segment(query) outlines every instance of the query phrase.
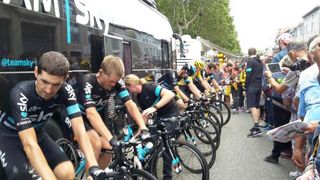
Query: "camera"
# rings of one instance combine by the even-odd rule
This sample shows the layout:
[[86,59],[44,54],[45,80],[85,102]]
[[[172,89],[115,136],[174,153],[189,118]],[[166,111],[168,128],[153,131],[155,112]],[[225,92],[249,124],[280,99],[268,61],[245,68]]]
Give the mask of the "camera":
[[290,70],[293,71],[302,71],[306,69],[311,66],[311,65],[312,64],[307,61],[303,60],[299,60],[297,61],[293,64],[290,66]]

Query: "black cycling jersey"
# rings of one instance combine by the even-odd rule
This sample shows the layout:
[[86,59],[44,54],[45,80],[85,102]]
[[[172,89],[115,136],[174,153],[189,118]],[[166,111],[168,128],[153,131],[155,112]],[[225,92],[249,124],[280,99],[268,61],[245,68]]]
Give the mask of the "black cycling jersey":
[[68,83],[63,83],[61,87],[57,93],[52,99],[46,100],[39,96],[36,91],[35,80],[31,81],[25,81],[21,82],[14,87],[11,92],[9,98],[9,110],[6,112],[1,112],[0,120],[4,126],[12,130],[21,131],[33,127],[37,130],[40,130],[50,118],[53,115],[54,111],[60,107],[65,108],[70,119],[81,116],[81,112],[77,103],[76,96],[72,87]]
[[82,77],[79,83],[79,89],[78,98],[81,110],[84,114],[86,109],[90,107],[96,107],[97,111],[100,112],[102,111],[107,101],[111,94],[116,93],[117,93],[119,97],[124,103],[131,99],[130,95],[128,91],[125,86],[124,82],[121,80],[117,82],[114,88],[110,90],[106,90],[101,87],[98,82],[96,76],[96,74],[92,73],[91,74],[87,74]]
[[161,77],[159,78],[157,82],[162,86],[165,87],[165,88],[173,91],[175,86],[179,85],[180,86],[189,84],[190,80],[188,77],[189,76],[182,76],[184,77],[179,76],[177,72],[175,71],[169,71]]
[[202,70],[201,74],[202,72],[202,77],[206,80],[207,80],[209,84],[210,84],[213,79],[215,79],[215,76],[212,72],[211,74],[207,73],[207,71],[206,70]]
[[[161,86],[154,83],[147,83],[142,85],[142,91],[141,93],[137,95],[137,100],[139,105],[142,110],[144,110],[154,105],[160,100],[161,96],[160,96],[162,89],[162,87]],[[157,110],[157,116],[160,117],[172,117],[172,114],[176,114],[179,111],[174,100],[171,100],[171,101],[162,107]]]

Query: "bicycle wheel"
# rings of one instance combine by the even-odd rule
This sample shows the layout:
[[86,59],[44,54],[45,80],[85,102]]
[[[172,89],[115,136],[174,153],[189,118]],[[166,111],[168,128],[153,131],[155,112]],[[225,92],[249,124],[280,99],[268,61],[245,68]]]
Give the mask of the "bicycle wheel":
[[208,110],[214,114],[218,119],[219,121],[219,125],[220,129],[222,129],[224,118],[223,120],[223,116],[222,114],[218,108],[218,107],[215,106],[211,104],[207,106],[207,110]]
[[230,121],[231,113],[230,109],[226,103],[220,100],[212,100],[212,105],[216,106],[221,113],[223,117],[223,125],[225,125]]
[[157,180],[157,178],[150,173],[144,170],[132,168],[129,173],[129,175],[128,179],[141,180]]
[[79,163],[79,162],[76,150],[75,149],[69,140],[64,138],[59,138],[56,142],[66,154],[70,161],[71,161],[75,168],[78,167]]
[[[151,171],[157,178],[162,180],[171,175],[173,180],[180,180],[190,179],[209,180],[209,171],[207,163],[204,157],[198,149],[191,145],[185,142],[175,141],[171,143],[171,148],[176,157],[175,161],[180,163],[174,165],[172,164],[173,160],[172,161],[171,156],[164,151],[160,151],[160,154],[155,156],[152,162]],[[168,171],[172,173],[164,173],[164,171]],[[176,165],[180,164],[180,166]]]
[[215,149],[217,149],[219,147],[220,143],[220,132],[217,124],[210,119],[202,116],[198,117],[196,116],[194,120],[193,119],[193,124],[202,128],[209,133],[215,144]]
[[[203,129],[197,126],[193,125],[191,125],[189,129],[183,131],[185,132],[181,133],[180,133],[177,139],[177,140],[181,141],[185,141],[195,146],[204,156],[207,162],[209,170],[212,167],[215,161],[216,157],[216,151],[215,144],[209,133],[207,132]],[[191,138],[190,136],[191,134]]]
[[202,114],[200,114],[200,118],[201,117],[203,116],[213,121],[217,126],[220,134],[221,134],[222,126],[223,126],[222,121],[219,120],[219,119],[214,112],[211,111],[213,110],[207,109],[201,109],[201,110],[197,112]]

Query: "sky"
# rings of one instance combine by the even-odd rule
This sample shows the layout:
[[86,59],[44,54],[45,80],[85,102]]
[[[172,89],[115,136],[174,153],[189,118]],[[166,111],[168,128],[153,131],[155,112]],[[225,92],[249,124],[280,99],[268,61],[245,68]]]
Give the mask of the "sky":
[[238,33],[238,38],[243,53],[247,53],[248,48],[253,47],[257,48],[258,50],[262,50],[273,46],[277,31],[281,28],[294,27],[303,21],[302,16],[306,14],[316,6],[320,5],[320,0],[251,0],[230,0],[230,14],[234,19],[234,24]]

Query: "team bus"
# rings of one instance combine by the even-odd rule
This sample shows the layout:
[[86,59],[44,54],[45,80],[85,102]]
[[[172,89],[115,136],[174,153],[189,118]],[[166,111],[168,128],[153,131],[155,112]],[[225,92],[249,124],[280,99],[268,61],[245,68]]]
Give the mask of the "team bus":
[[[156,10],[153,1],[145,0],[36,0],[0,0],[0,110],[5,110],[8,106],[8,95],[12,87],[20,81],[25,80],[34,79],[33,70],[41,54],[48,51],[57,51],[62,53],[68,58],[71,68],[69,76],[68,83],[76,87],[77,78],[85,73],[97,71],[104,56],[112,54],[123,58],[126,73],[135,73],[141,76],[152,74],[155,76],[162,70],[168,69],[172,68],[172,59],[171,52],[173,51],[172,40],[172,29],[167,18]],[[43,117],[50,118],[64,118],[56,113],[52,115],[43,115]]]

